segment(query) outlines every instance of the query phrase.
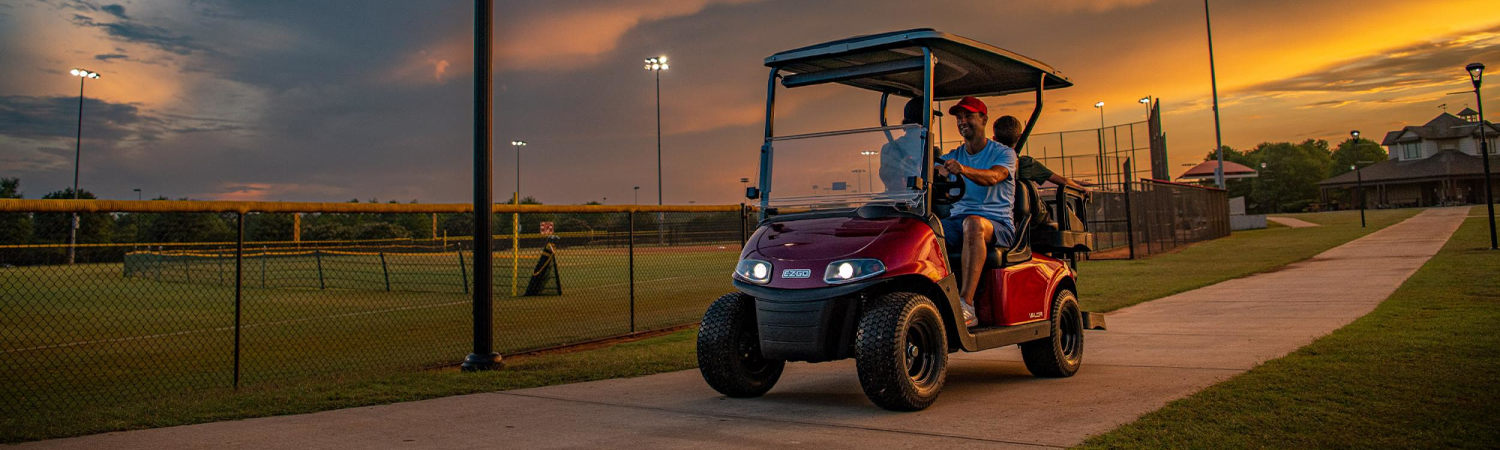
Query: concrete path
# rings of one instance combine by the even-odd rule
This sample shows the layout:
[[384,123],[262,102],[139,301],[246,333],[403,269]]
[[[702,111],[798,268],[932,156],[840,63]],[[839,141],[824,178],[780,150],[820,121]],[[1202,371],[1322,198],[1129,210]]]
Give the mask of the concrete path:
[[1305,221],[1298,219],[1287,217],[1278,217],[1268,216],[1267,220],[1289,227],[1294,228],[1316,227],[1321,225],[1314,223]]
[[28,447],[179,448],[391,448],[535,448],[568,447],[653,448],[809,446],[838,448],[957,447],[1014,448],[1069,446],[1289,352],[1368,313],[1441,248],[1466,215],[1468,208],[1431,209],[1403,222],[1279,270],[1225,282],[1123,309],[1109,316],[1110,331],[1088,333],[1084,367],[1074,378],[1040,379],[1029,376],[1015,347],[953,356],[947,387],[938,402],[928,410],[912,413],[891,413],[871,406],[860,391],[852,362],[790,364],[777,387],[760,399],[726,399],[708,388],[695,370],[640,377],[286,416],[107,434],[24,444]]

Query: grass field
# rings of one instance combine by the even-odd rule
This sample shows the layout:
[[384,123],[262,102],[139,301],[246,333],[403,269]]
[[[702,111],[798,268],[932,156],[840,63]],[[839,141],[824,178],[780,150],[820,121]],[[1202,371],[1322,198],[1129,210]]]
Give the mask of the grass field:
[[[123,277],[121,264],[0,268],[0,395],[6,436],[44,423],[67,423],[83,407],[185,398],[231,387],[234,375],[234,293],[231,285],[217,284],[222,275],[201,266],[191,271],[198,279]],[[471,351],[472,325],[470,296],[463,293],[456,254],[389,257],[393,289],[386,292],[378,262],[371,279],[368,262],[349,257],[323,258],[327,290],[304,282],[317,277],[306,260],[267,261],[268,288],[259,288],[254,258],[247,259],[241,322],[241,388],[269,389],[328,378],[348,380],[450,365]],[[564,248],[559,257],[563,296],[510,297],[510,256],[496,257],[495,350],[508,353],[620,335],[632,331],[629,254],[622,248]],[[650,330],[696,322],[710,301],[731,289],[727,277],[739,252],[737,245],[636,249],[634,329]],[[537,256],[522,255],[522,290]],[[447,293],[401,290],[447,285]],[[446,266],[426,259],[452,258]]]
[[[426,293],[374,290],[296,288],[256,289],[254,277],[247,276],[244,306],[244,385],[238,392],[231,390],[232,292],[228,287],[122,278],[119,264],[62,268],[0,269],[0,298],[23,298],[24,302],[5,301],[0,319],[0,379],[16,381],[0,387],[0,399],[18,398],[0,421],[0,442],[328,409],[693,368],[692,330],[608,349],[516,359],[504,372],[458,375],[450,369],[412,370],[454,363],[469,352],[469,303],[462,293]],[[1297,216],[1324,227],[1254,230],[1139,261],[1084,261],[1080,283],[1086,308],[1105,311],[1297,261],[1415,214],[1416,210],[1371,211],[1371,227],[1359,229],[1357,213],[1323,213]],[[561,256],[565,297],[497,298],[497,338],[501,352],[536,347],[555,342],[618,334],[628,330],[626,254],[620,249],[565,249]],[[695,321],[709,301],[730,289],[727,276],[738,250],[710,247],[693,249],[637,249],[637,328],[653,328]],[[497,258],[497,276],[509,281],[509,266]],[[84,332],[108,336],[81,343],[75,337]],[[19,286],[38,286],[37,293],[17,290]],[[47,346],[51,348],[18,352],[11,350]],[[509,292],[497,277],[497,291]],[[98,298],[98,292],[114,292],[110,298]],[[417,282],[439,278],[412,276]]]
[[1495,334],[1495,324],[1500,321],[1500,277],[1500,254],[1488,249],[1487,225],[1482,207],[1476,207],[1447,245],[1373,312],[1299,350],[1142,417],[1138,421],[1087,441],[1087,448],[1493,448],[1500,439],[1500,394],[1496,390],[1500,374],[1500,334]]

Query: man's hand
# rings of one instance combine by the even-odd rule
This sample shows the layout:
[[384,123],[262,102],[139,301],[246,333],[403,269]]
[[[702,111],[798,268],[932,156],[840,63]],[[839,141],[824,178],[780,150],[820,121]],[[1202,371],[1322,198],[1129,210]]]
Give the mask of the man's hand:
[[940,172],[944,175],[951,174],[964,175],[966,167],[958,162],[954,159],[948,159],[943,162]]

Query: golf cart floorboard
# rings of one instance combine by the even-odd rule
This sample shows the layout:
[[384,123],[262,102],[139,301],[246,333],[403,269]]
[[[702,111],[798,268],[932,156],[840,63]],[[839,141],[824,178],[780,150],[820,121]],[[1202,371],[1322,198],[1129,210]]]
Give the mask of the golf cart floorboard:
[[1048,337],[1051,335],[1050,321],[1040,321],[1026,324],[1010,326],[992,326],[973,329],[971,334],[976,347],[972,351],[979,351],[1008,345],[1012,345]]

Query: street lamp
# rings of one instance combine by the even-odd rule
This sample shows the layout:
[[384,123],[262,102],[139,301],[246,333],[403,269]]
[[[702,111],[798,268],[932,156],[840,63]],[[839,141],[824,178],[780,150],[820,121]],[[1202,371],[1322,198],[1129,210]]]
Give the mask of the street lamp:
[[864,186],[865,180],[858,175],[864,174],[869,171],[865,169],[854,169],[850,171],[854,176],[856,180],[856,193],[860,193],[865,189],[860,186]]
[[1098,130],[1098,136],[1099,152],[1098,165],[1099,179],[1101,184],[1106,184],[1108,181],[1106,177],[1106,160],[1104,134],[1103,130],[1105,126],[1104,117],[1104,101],[1099,101],[1094,104],[1095,108],[1099,110],[1100,116],[1100,126]]
[[[518,290],[519,262],[518,248],[519,246],[519,213],[513,213],[513,257],[512,296],[518,295]],[[527,146],[527,141],[510,141],[516,152],[516,190],[513,196],[513,204],[519,206],[521,187],[520,152],[521,148]]]
[[[73,185],[73,200],[80,199],[79,190],[79,171],[81,152],[81,133],[83,113],[84,93],[84,82],[88,79],[99,79],[100,75],[98,73],[79,68],[70,69],[70,75],[80,77],[80,88],[77,131],[75,143],[75,167]],[[77,233],[80,225],[78,213],[74,212],[72,217],[67,258],[67,263],[71,265],[75,262],[76,253]]]
[[1356,172],[1357,185],[1357,191],[1359,199],[1361,222],[1361,226],[1363,229],[1366,225],[1365,211],[1366,209],[1366,197],[1363,191],[1362,182],[1361,164],[1362,165],[1372,164],[1374,161],[1360,160],[1350,165],[1350,169]]
[[1483,164],[1484,176],[1485,201],[1487,207],[1491,245],[1492,250],[1497,249],[1497,240],[1493,201],[1493,189],[1491,185],[1491,177],[1489,159],[1490,152],[1486,134],[1486,124],[1484,117],[1480,88],[1482,81],[1482,75],[1485,66],[1481,63],[1470,63],[1464,68],[1470,75],[1471,81],[1474,87],[1479,116],[1480,143],[1479,147]]
[[142,189],[138,188],[134,188],[133,191],[137,194],[138,200],[138,202],[142,200],[141,196],[142,192]]
[[633,187],[634,195],[634,199],[633,204],[637,205],[639,204],[638,197],[640,186],[635,186]]
[[1217,84],[1213,50],[1211,23],[1208,0],[1204,0],[1206,34],[1209,54],[1210,72],[1212,94],[1216,143],[1215,151],[1218,163],[1215,172],[1215,178],[1216,186],[1221,189],[1226,189],[1223,168],[1223,152],[1222,137],[1220,125],[1220,112],[1217,94]]
[[1146,116],[1149,121],[1151,114],[1151,96],[1147,95],[1149,96],[1145,96],[1138,100],[1139,103],[1145,105],[1146,109]]

